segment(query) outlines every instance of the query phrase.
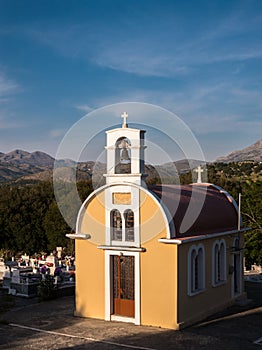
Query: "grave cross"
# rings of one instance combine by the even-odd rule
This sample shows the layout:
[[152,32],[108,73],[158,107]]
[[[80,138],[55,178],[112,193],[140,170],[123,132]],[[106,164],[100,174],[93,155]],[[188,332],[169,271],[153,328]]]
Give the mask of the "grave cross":
[[121,116],[123,118],[123,122],[122,126],[123,128],[127,128],[128,127],[127,123],[127,119],[128,115],[125,111]]
[[201,167],[200,165],[195,169],[195,173],[196,171],[198,175],[197,182],[198,183],[202,183],[201,173],[204,171]]

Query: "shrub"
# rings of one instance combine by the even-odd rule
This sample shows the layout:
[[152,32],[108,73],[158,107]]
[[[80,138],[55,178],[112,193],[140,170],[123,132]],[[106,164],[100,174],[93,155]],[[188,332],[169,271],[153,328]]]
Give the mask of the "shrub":
[[41,300],[48,300],[55,299],[57,296],[57,287],[54,282],[54,277],[51,275],[46,274],[46,275],[43,276],[39,286],[38,293],[39,296]]

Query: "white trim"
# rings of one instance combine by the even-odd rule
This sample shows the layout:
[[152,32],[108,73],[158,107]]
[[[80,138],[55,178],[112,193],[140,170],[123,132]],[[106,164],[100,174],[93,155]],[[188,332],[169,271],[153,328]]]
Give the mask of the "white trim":
[[[214,243],[213,241],[212,250],[212,286],[215,287],[225,284],[227,280],[226,269],[226,243],[224,239],[220,239],[220,240],[217,239]],[[220,255],[220,267],[221,271],[220,272],[220,276],[223,278],[219,281],[217,281],[217,270],[218,266],[215,260],[217,259],[216,252],[216,246],[218,246],[218,250],[221,254],[221,249],[222,245],[224,247],[222,252],[223,256],[222,258]]]
[[[238,257],[239,261],[239,262],[233,271],[232,275],[231,276],[231,293],[233,298],[235,298],[242,294],[242,281],[243,261],[242,252],[240,251],[236,252],[231,253],[231,265],[234,269],[234,259],[235,255],[237,260]],[[237,282],[239,286],[238,285],[238,290],[236,293],[235,290],[235,279],[234,281],[235,275],[235,269],[237,272],[237,277],[238,281]],[[233,241],[233,245],[234,247],[238,239],[240,244],[240,237],[235,237]]]
[[76,233],[74,234],[66,234],[66,238],[67,237],[71,239],[74,239],[87,240],[91,238],[91,235],[90,234],[86,234]]
[[[76,232],[78,235],[78,231],[81,221],[82,217],[84,214],[87,203],[91,201],[93,197],[94,197],[99,193],[103,191],[108,188],[111,188],[115,186],[130,186],[134,188],[136,188],[140,190],[150,197],[157,205],[161,213],[164,220],[167,234],[167,238],[171,237],[170,229],[170,225],[167,216],[167,214],[159,201],[154,194],[145,188],[136,184],[128,182],[123,182],[121,183],[116,183],[106,184],[97,189],[91,193],[83,203],[78,213],[76,224]],[[141,241],[141,236],[140,239]]]
[[[121,131],[123,134],[123,128],[121,127],[122,128],[118,128],[110,129],[106,131],[105,131],[108,135],[108,133],[112,133],[117,131]],[[127,130],[135,132],[143,132],[145,133],[146,131],[141,129],[137,129],[128,127],[129,128],[124,128],[124,130]]]
[[127,174],[125,173],[121,174],[123,173],[119,174],[118,173],[116,174],[103,174],[103,176],[107,178],[108,176],[109,178],[112,177],[120,178],[124,177],[122,178],[128,177],[126,178],[133,177],[137,177],[137,176],[141,177],[145,175],[146,174],[138,173],[127,173]]
[[155,199],[159,204],[160,202],[160,207],[164,213],[165,214],[165,218],[167,218],[169,229],[167,232],[166,240],[167,239],[171,239],[174,237],[176,237],[176,231],[174,223],[174,220],[170,213],[170,212],[166,205],[162,200],[162,199],[157,196],[154,192],[150,191],[151,194]]
[[103,186],[95,190],[85,199],[80,208],[78,212],[76,223],[76,232],[78,235],[78,230],[80,222],[80,221],[82,218],[82,216],[85,212],[86,204],[94,197],[106,187],[106,185]]
[[134,323],[134,318],[129,317],[125,317],[117,315],[111,315],[111,321],[123,322],[130,323]]
[[[133,145],[129,146],[128,145],[128,149],[145,149],[148,147],[144,145],[132,146]],[[116,148],[114,145],[112,146],[105,146],[103,147],[107,150],[115,150]]]
[[[116,316],[120,321],[135,323],[133,324],[139,325],[141,324],[140,305],[141,301],[140,300],[140,288],[141,290],[140,281],[140,252],[129,251],[123,250],[105,250],[105,320],[116,320]],[[112,281],[111,260],[111,256],[115,256],[113,255],[134,256],[135,260],[135,316],[134,318],[118,316],[111,314],[112,308],[112,298],[113,292],[112,288],[113,286]]]
[[[106,132],[106,145],[105,149],[107,150],[107,174],[107,183],[115,182],[114,176],[115,174],[116,168],[115,168],[119,160],[117,156],[119,149],[116,144],[118,140],[122,138],[126,138],[130,141],[130,145],[128,148],[130,151],[131,166],[130,173],[123,176],[125,174],[116,174],[121,176],[121,178],[128,177],[130,181],[135,182],[141,185],[142,179],[140,172],[144,170],[141,167],[141,159],[144,160],[144,151],[146,147],[144,144],[144,133],[146,132],[139,129],[125,128],[117,128]],[[132,177],[133,174],[137,176]]]
[[[201,293],[205,291],[205,249],[203,243],[196,245],[191,245],[188,251],[188,294],[189,296],[193,296]],[[192,284],[194,284],[194,273],[191,268],[192,258],[192,254],[195,250],[197,256],[198,256],[201,249],[202,251],[202,261],[200,261],[199,268],[200,266],[198,273],[200,277],[200,284],[201,284],[198,289],[193,291],[193,287]],[[192,279],[193,276],[193,281]]]
[[111,300],[112,291],[111,288],[111,280],[112,276],[110,264],[110,255],[111,257],[110,251],[105,251],[105,320],[110,321],[111,319],[111,307],[112,309]]
[[123,251],[140,252],[145,252],[146,250],[145,248],[141,247],[137,247],[119,246],[112,246],[103,245],[96,247],[99,249],[106,250],[110,250],[119,251],[121,248],[121,252]]
[[[139,188],[133,187],[129,184],[119,184],[109,187],[105,189],[105,195],[106,217],[106,245],[123,246],[140,246],[140,224],[139,226],[140,218],[140,197]],[[112,240],[111,233],[112,235],[111,220],[111,212],[114,210],[118,210],[121,216],[122,224],[122,239],[118,241],[116,240]],[[126,210],[132,210],[134,215],[134,241],[126,241],[126,231],[125,216],[124,214]],[[122,193],[131,193],[131,204],[114,204],[112,199],[115,192]]]
[[[217,189],[226,196],[229,202],[232,203],[236,211],[237,214],[237,216],[239,211],[238,206],[235,200],[226,190],[219,186],[212,184],[211,185],[211,186]],[[242,217],[241,219],[241,226],[242,224]]]
[[179,238],[175,239],[169,239],[163,238],[157,240],[161,243],[170,244],[183,244],[191,242],[199,241],[211,238],[214,238],[222,236],[231,235],[241,233],[243,233],[250,230],[250,228],[244,228],[240,230],[241,231],[235,230],[222,232],[218,233],[208,234],[202,234],[198,236],[190,237],[187,238],[182,236],[181,239],[181,241]]
[[179,245],[183,243],[184,242],[178,239],[174,239],[160,238],[162,239],[158,239],[158,242],[166,244],[175,244]]

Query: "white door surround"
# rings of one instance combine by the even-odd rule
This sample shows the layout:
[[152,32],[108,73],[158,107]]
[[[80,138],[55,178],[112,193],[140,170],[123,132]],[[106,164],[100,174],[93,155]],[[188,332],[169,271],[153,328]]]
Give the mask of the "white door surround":
[[[130,322],[139,325],[141,324],[140,307],[140,252],[133,252],[122,250],[104,250],[105,258],[105,320],[109,321],[113,320],[115,321]],[[117,255],[134,256],[135,262],[135,318],[126,317],[115,315],[113,315],[113,270],[111,261],[111,257]]]

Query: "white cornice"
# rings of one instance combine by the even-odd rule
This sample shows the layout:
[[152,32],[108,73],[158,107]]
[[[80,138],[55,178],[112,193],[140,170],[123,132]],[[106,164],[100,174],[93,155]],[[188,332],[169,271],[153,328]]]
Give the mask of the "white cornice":
[[66,238],[67,237],[71,239],[87,240],[91,238],[91,235],[89,234],[76,233],[74,234],[66,234]]
[[[128,146],[128,149],[145,149],[148,147],[144,145],[139,145],[137,146]],[[110,150],[114,150],[117,148],[114,146],[104,146],[105,149]]]
[[204,234],[197,236],[185,238],[181,237],[181,239],[170,239],[162,238],[158,240],[160,243],[169,244],[176,244],[178,245],[190,242],[198,241],[206,239],[214,238],[222,236],[232,235],[234,234],[243,233],[252,229],[248,228],[244,228],[240,230],[237,230],[227,231],[223,232],[210,234]]
[[121,128],[117,128],[111,129],[106,131],[106,133],[111,133],[119,131],[124,131],[124,132],[128,130],[128,131],[135,132],[140,132],[144,133],[147,131],[145,130],[138,129],[127,127],[123,128],[122,126]]
[[138,247],[122,246],[112,246],[106,245],[102,245],[97,247],[98,249],[107,250],[121,251],[138,252],[145,252],[146,250],[146,249],[142,247]]

